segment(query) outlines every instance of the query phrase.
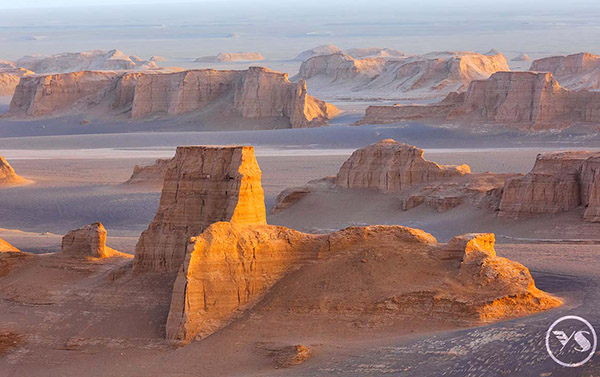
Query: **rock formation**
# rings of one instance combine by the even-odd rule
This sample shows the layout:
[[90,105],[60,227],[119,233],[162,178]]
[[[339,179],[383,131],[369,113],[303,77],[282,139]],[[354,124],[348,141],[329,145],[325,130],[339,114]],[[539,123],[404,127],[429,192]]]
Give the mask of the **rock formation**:
[[321,45],[309,50],[304,51],[295,57],[294,60],[299,61],[304,61],[311,58],[315,56],[335,54],[342,51],[338,47],[332,44],[324,44],[326,45]]
[[527,54],[523,53],[520,54],[514,57],[511,61],[520,62],[531,61],[531,59]]
[[17,68],[15,63],[10,61],[5,61],[0,59],[0,69],[13,69]]
[[0,69],[0,96],[12,96],[22,76],[29,75],[33,74],[33,72],[22,68],[8,68],[6,69]]
[[600,88],[600,57],[589,53],[579,53],[566,56],[555,56],[539,59],[532,62],[530,70],[540,72],[549,72],[554,76],[563,87],[570,89],[596,89]]
[[412,56],[392,56],[384,58],[368,58],[356,59],[345,53],[316,56],[303,62],[295,79],[306,79],[311,92],[319,96],[340,98],[399,99],[426,99],[443,97],[452,91],[465,90],[472,80],[485,79],[495,72],[509,70],[506,60],[502,54],[490,56],[469,52],[452,52],[448,53],[435,53]]
[[[379,317],[394,318],[431,318],[455,321],[481,322],[531,313],[561,305],[559,300],[537,289],[527,267],[495,255],[493,234],[473,234],[456,237],[446,245],[437,243],[434,237],[420,230],[397,226],[353,227],[329,234],[317,235],[306,234],[281,227],[265,225],[251,226],[221,222],[214,224],[192,240],[185,259],[176,279],[167,324],[167,338],[184,342],[208,336],[231,321],[240,312],[253,306],[262,299],[261,307],[266,313],[279,312],[286,316],[308,313],[314,318],[322,314],[342,322],[366,314],[371,321]],[[294,273],[286,274],[293,267]]]
[[173,159],[157,159],[154,164],[146,166],[135,165],[131,177],[123,184],[134,185],[162,185],[166,173]]
[[11,186],[23,184],[30,183],[30,181],[16,174],[15,170],[13,169],[3,156],[0,156],[0,187],[5,186]]
[[18,67],[22,67],[33,71],[37,73],[61,73],[88,70],[119,70],[152,69],[157,68],[156,63],[149,61],[145,61],[134,55],[128,56],[122,52],[117,50],[104,51],[100,50],[93,50],[84,52],[70,53],[62,53],[49,56],[26,56],[21,58],[15,62]]
[[208,69],[164,73],[159,71],[131,72],[107,72],[89,71],[52,75],[37,75],[24,77],[15,90],[8,114],[14,117],[58,116],[64,114],[97,112],[98,116],[113,117],[125,114],[132,118],[155,115],[170,116],[206,114],[205,110],[218,117],[228,116],[255,119],[288,119],[291,127],[309,127],[323,125],[339,112],[334,106],[307,95],[305,82],[292,83],[288,80],[287,75],[258,67],[252,67],[245,71],[219,71]]
[[0,253],[7,252],[20,252],[20,251],[9,243],[2,239],[0,239]]
[[388,48],[383,48],[373,47],[371,48],[353,48],[345,50],[344,54],[348,55],[356,59],[369,58],[389,58],[406,57],[406,55],[400,51]]
[[152,56],[149,60],[149,61],[154,62],[162,62],[166,61],[166,58],[165,58],[161,56]]
[[559,152],[538,155],[534,167],[528,174],[510,179],[506,181],[498,213],[499,217],[519,218],[546,213],[557,213],[571,210],[581,206],[587,207],[583,218],[588,221],[600,221],[598,201],[598,191],[600,187],[599,173],[600,169],[600,153],[584,152]]
[[411,145],[399,143],[392,139],[386,139],[377,143],[355,151],[349,159],[343,164],[338,173],[335,181],[336,185],[345,188],[370,188],[379,190],[386,193],[393,192],[399,192],[415,185],[461,176],[470,173],[469,165],[453,166],[445,166],[423,159],[424,151]]
[[64,255],[75,257],[84,257],[103,258],[126,255],[106,246],[106,241],[107,233],[103,225],[98,222],[68,232],[62,239],[62,243],[61,250]]
[[253,147],[241,146],[229,146],[219,147],[198,146],[194,147],[178,147],[175,156],[166,173],[158,211],[153,221],[142,234],[136,246],[134,266],[136,270],[156,270],[176,273],[184,259],[187,245],[191,237],[198,235],[212,223],[220,221],[230,221],[236,224],[262,224],[266,222],[264,198],[261,183],[261,172],[254,155]]
[[492,75],[489,79],[473,81],[465,93],[451,93],[440,103],[428,105],[369,106],[363,119],[357,124],[381,124],[412,120],[425,120],[435,122],[453,122],[470,125],[485,124],[500,124],[527,130],[552,129],[565,127],[575,124],[594,124],[600,122],[600,93],[585,91],[572,91],[562,88],[550,73],[516,72],[499,72]]
[[208,56],[197,58],[194,62],[222,62],[245,61],[261,61],[266,59],[259,53],[255,52],[239,52],[235,53],[220,53],[216,56]]

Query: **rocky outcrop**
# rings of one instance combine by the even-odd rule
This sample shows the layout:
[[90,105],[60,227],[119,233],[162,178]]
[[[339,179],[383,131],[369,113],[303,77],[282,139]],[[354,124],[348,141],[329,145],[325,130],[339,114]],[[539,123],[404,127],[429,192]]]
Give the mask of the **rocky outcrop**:
[[0,253],[7,252],[20,252],[20,250],[19,250],[6,241],[2,239],[0,239]]
[[304,51],[295,57],[294,60],[299,61],[304,61],[311,58],[315,56],[335,54],[342,51],[338,47],[332,44],[324,44],[326,45],[321,45],[309,50]]
[[453,166],[445,166],[423,159],[424,151],[411,145],[399,143],[392,139],[387,139],[355,151],[349,159],[343,164],[338,173],[335,181],[336,185],[345,188],[365,188],[376,189],[385,193],[402,191],[419,184],[457,177],[470,173],[469,165]]
[[597,124],[600,120],[600,93],[584,91],[571,91],[561,87],[550,73],[516,72],[499,72],[492,75],[489,79],[473,81],[465,93],[451,93],[440,103],[429,105],[413,105],[371,106],[367,109],[365,117],[357,124],[369,124],[392,123],[410,120],[427,120],[437,122],[453,122],[470,125],[489,124],[497,124],[529,130],[562,128],[575,124]]
[[514,57],[511,61],[520,62],[531,61],[531,59],[527,54],[523,53],[520,54]]
[[317,235],[306,234],[281,227],[265,225],[251,226],[220,222],[212,225],[200,235],[192,239],[186,257],[176,278],[167,324],[167,338],[183,342],[205,337],[227,324],[241,312],[261,301],[258,314],[277,312],[284,316],[308,314],[313,318],[324,316],[337,321],[350,321],[360,315],[366,315],[371,321],[378,317],[395,318],[413,317],[478,322],[527,314],[561,305],[559,300],[537,289],[527,267],[495,255],[493,234],[471,234],[455,238],[446,245],[437,243],[434,237],[420,230],[397,226],[374,226],[349,228],[329,234]]
[[10,68],[8,69],[0,69],[0,96],[12,96],[22,76],[29,75],[33,74],[34,72],[21,68]]
[[82,257],[103,258],[119,256],[126,256],[126,255],[106,246],[106,241],[107,233],[103,225],[98,222],[68,232],[62,239],[62,243],[61,250],[64,255],[74,257]]
[[306,79],[311,93],[323,97],[370,99],[426,99],[443,97],[450,92],[466,89],[471,81],[488,78],[493,72],[509,70],[506,60],[502,54],[491,56],[468,52],[435,53],[413,56],[370,57],[357,59],[341,52],[335,54],[316,56],[303,62],[295,79]]
[[131,177],[123,184],[132,185],[162,185],[166,173],[173,159],[157,159],[154,164],[146,166],[135,165]]
[[266,223],[264,196],[261,184],[261,171],[255,158],[253,147],[241,146],[210,147],[206,146],[191,146],[189,147],[178,147],[175,156],[166,173],[158,211],[153,221],[142,234],[136,246],[134,266],[137,271],[152,270],[176,272],[183,262],[189,238],[198,235],[212,223],[220,221],[230,221],[237,224],[262,224]]
[[345,50],[344,53],[356,59],[369,58],[390,58],[407,57],[404,53],[400,51],[388,48],[370,47],[372,48],[353,48]]
[[530,69],[531,71],[548,72],[552,74],[559,82],[564,87],[570,89],[596,89],[600,88],[600,57],[589,53],[579,53],[566,56],[555,56],[539,59],[532,62]]
[[15,170],[10,165],[3,156],[0,156],[0,187],[5,186],[11,186],[25,184],[30,183],[30,181],[16,174]]
[[220,53],[216,56],[208,56],[197,58],[194,62],[222,62],[245,61],[261,61],[266,59],[260,53],[254,52],[239,52],[235,53]]
[[49,56],[26,56],[21,58],[15,62],[18,67],[22,67],[33,71],[37,73],[58,73],[73,72],[87,70],[119,70],[152,69],[157,68],[156,63],[149,61],[145,61],[134,55],[129,56],[118,50],[102,51],[102,49],[82,52],[72,53],[62,53]]
[[600,182],[598,177],[600,154],[589,152],[559,152],[538,155],[533,169],[526,175],[510,179],[506,181],[498,213],[499,217],[519,218],[546,213],[557,213],[571,210],[581,206],[587,207],[584,217],[586,221],[600,221],[597,215],[598,211],[598,190]]
[[338,111],[334,106],[307,95],[305,82],[292,83],[287,79],[287,75],[258,67],[252,67],[245,71],[194,70],[173,72],[148,71],[142,72],[106,72],[90,71],[51,75],[37,75],[24,77],[15,90],[8,114],[14,117],[35,117],[77,113],[88,113],[96,110],[97,116],[113,117],[127,114],[131,119],[157,115],[170,117],[182,115],[205,114],[212,111],[215,116],[240,117],[250,119],[287,119],[292,128],[325,125],[329,119],[337,115]]

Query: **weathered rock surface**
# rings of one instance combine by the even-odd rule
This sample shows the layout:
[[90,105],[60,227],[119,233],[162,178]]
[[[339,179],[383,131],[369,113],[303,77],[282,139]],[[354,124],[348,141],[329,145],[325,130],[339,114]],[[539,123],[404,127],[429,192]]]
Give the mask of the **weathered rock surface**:
[[0,239],[0,252],[20,252],[20,250],[19,250],[6,241],[2,239]]
[[84,257],[103,258],[119,256],[128,256],[111,248],[106,246],[106,242],[107,232],[102,224],[98,222],[68,232],[62,239],[62,243],[61,250],[64,255],[75,257]]
[[167,325],[167,338],[184,342],[208,336],[231,321],[242,311],[261,301],[260,310],[288,315],[310,314],[312,318],[323,315],[342,321],[350,321],[365,315],[374,323],[379,318],[436,318],[451,321],[473,321],[478,322],[527,314],[561,305],[559,300],[537,289],[527,267],[495,255],[493,234],[476,234],[460,236],[446,244],[438,244],[434,237],[420,230],[397,226],[353,227],[329,234],[319,235],[304,234],[287,228],[266,225],[252,226],[221,222],[214,224],[193,240],[176,279]]
[[287,79],[287,75],[259,67],[252,67],[245,71],[220,71],[208,69],[171,72],[150,71],[138,72],[109,72],[89,71],[52,75],[37,75],[25,77],[16,88],[9,110],[9,115],[15,117],[29,116],[34,117],[59,115],[64,114],[97,112],[98,116],[115,117],[126,113],[131,119],[154,115],[174,117],[185,114],[203,114],[203,110],[214,113],[216,117],[230,116],[252,119],[287,119],[292,128],[320,126],[339,113],[336,107],[308,95],[304,81],[293,83]]
[[509,70],[506,60],[502,54],[490,56],[469,52],[434,53],[414,56],[405,56],[371,57],[356,59],[349,55],[340,52],[335,54],[316,56],[303,62],[295,79],[305,79],[312,93],[322,97],[376,99],[384,98],[393,99],[425,99],[442,97],[453,91],[464,90],[472,80],[488,78],[493,72]]
[[600,88],[600,57],[589,53],[578,53],[566,56],[555,56],[539,59],[532,62],[530,69],[531,71],[548,72],[552,74],[559,82],[564,87],[570,89],[596,89]]
[[469,165],[453,166],[445,166],[423,159],[424,151],[411,145],[399,143],[392,139],[387,139],[355,151],[352,155],[342,166],[336,177],[336,185],[346,188],[370,188],[379,190],[383,192],[399,192],[415,185],[430,182],[461,176],[470,173]]
[[152,270],[176,272],[183,262],[187,246],[190,238],[199,234],[212,223],[220,221],[230,221],[237,224],[266,224],[264,196],[261,184],[261,171],[255,158],[253,147],[241,146],[210,147],[206,146],[177,147],[176,154],[166,173],[158,211],[153,221],[142,234],[137,244],[134,265],[136,270]]
[[299,61],[304,61],[311,58],[315,56],[335,54],[342,51],[338,47],[332,44],[324,44],[308,50],[304,51],[295,57],[294,60]]
[[29,75],[35,73],[23,68],[6,68],[4,69],[0,69],[0,96],[12,96],[22,76]]
[[3,156],[0,156],[0,187],[5,186],[11,186],[25,184],[32,182],[16,174],[15,170],[13,169]]
[[132,185],[162,185],[164,180],[165,175],[173,159],[157,159],[154,164],[146,166],[135,165],[131,177],[123,184]]
[[26,56],[21,58],[15,62],[16,66],[25,68],[33,71],[37,73],[61,73],[88,70],[122,70],[145,69],[152,69],[157,68],[156,63],[149,61],[145,61],[134,55],[129,56],[118,50],[102,51],[102,49],[82,52],[72,53],[62,53],[49,56]]
[[489,79],[473,81],[465,93],[451,93],[440,103],[429,105],[370,106],[366,111],[365,117],[357,124],[395,123],[401,121],[421,119],[436,122],[456,122],[469,125],[490,124],[498,124],[530,130],[562,128],[575,124],[597,124],[600,120],[600,93],[585,91],[571,91],[561,87],[550,73],[516,72],[499,72],[493,74]]
[[600,221],[597,216],[598,208],[597,204],[598,174],[600,154],[596,153],[576,151],[578,152],[563,152],[543,154],[538,155],[536,162],[531,172],[523,176],[510,179],[506,181],[498,213],[500,217],[520,218],[545,213],[557,213],[571,210],[581,206],[588,206],[584,219],[590,221]]
[[260,61],[265,60],[262,54],[255,52],[239,52],[235,53],[220,53],[215,56],[208,56],[197,58],[194,62],[221,62],[244,61]]

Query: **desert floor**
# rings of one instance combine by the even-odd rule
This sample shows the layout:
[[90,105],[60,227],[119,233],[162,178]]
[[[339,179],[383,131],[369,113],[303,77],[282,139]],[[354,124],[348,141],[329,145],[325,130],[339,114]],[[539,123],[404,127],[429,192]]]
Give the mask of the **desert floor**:
[[[600,323],[600,226],[580,222],[578,212],[518,221],[496,219],[493,214],[464,205],[442,214],[421,207],[402,213],[388,196],[357,192],[351,201],[325,195],[283,213],[268,216],[268,222],[311,232],[322,232],[364,223],[399,224],[424,229],[444,242],[454,235],[470,232],[496,232],[498,254],[529,266],[539,288],[563,298],[566,304],[557,310],[478,327],[457,329],[444,323],[407,320],[391,328],[347,327],[307,318],[284,324],[276,313],[251,312],[221,331],[200,342],[175,350],[164,341],[164,324],[169,304],[169,277],[150,276],[137,281],[129,275],[130,259],[98,265],[64,264],[59,255],[47,255],[37,262],[15,259],[13,268],[22,267],[23,271],[5,279],[0,306],[3,330],[22,335],[23,343],[0,360],[0,376],[82,376],[135,376],[310,375],[363,376],[368,375],[445,376],[550,376],[593,376],[600,368],[598,357],[577,370],[561,368],[548,358],[543,340],[549,324],[564,314],[579,314],[593,323]],[[61,238],[68,230],[100,220],[108,230],[108,246],[132,254],[137,240],[157,211],[160,189],[124,186],[135,164],[151,164],[154,159],[172,157],[176,145],[245,143],[255,145],[257,158],[262,170],[267,211],[281,190],[335,173],[353,150],[388,136],[426,148],[425,158],[444,164],[468,163],[474,171],[513,172],[524,173],[530,170],[539,151],[567,149],[593,149],[587,141],[532,139],[518,145],[508,139],[476,138],[465,140],[450,133],[432,138],[431,129],[382,127],[337,127],[329,129],[194,133],[154,133],[21,137],[0,139],[0,150],[19,174],[36,182],[31,185],[0,190],[0,236],[20,249],[36,253],[59,251]],[[260,349],[265,344],[305,344],[315,351],[313,359],[290,369],[275,369],[272,357]]]

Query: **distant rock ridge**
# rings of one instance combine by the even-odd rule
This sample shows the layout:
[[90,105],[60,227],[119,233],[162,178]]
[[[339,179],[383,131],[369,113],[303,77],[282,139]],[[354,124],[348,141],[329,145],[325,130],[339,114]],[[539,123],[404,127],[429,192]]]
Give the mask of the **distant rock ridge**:
[[293,59],[299,61],[304,61],[311,58],[315,56],[334,54],[335,53],[341,52],[341,49],[336,46],[332,44],[324,44],[308,50],[302,52]]
[[531,59],[527,54],[523,53],[520,54],[514,57],[511,61],[521,61],[519,62],[531,61]]
[[32,182],[18,175],[12,167],[3,156],[0,156],[0,187],[5,186],[11,186],[25,184]]
[[159,207],[154,220],[142,234],[136,246],[134,266],[137,271],[150,270],[170,272],[176,272],[183,262],[190,237],[198,235],[212,223],[222,221],[245,224],[266,224],[264,196],[261,184],[261,172],[254,155],[254,147],[242,146],[189,146],[177,148],[175,156],[170,164],[165,176]]
[[157,159],[154,164],[146,166],[135,165],[131,177],[123,184],[132,185],[162,185],[166,173],[173,159]]
[[106,246],[106,241],[107,233],[103,225],[98,222],[68,232],[62,239],[61,251],[65,255],[73,257],[82,257],[105,258],[117,256],[126,256],[126,255]]
[[337,107],[307,95],[305,82],[291,83],[286,75],[260,67],[252,67],[245,71],[192,70],[166,73],[155,71],[134,72],[98,71],[86,71],[52,75],[36,75],[24,77],[16,88],[8,113],[11,117],[32,117],[55,116],[66,114],[97,112],[98,116],[136,118],[153,115],[170,117],[198,113],[204,110],[213,112],[215,116],[239,117],[249,119],[288,119],[291,128],[321,126],[338,113]]
[[471,81],[488,78],[494,72],[510,70],[503,54],[489,56],[470,52],[444,52],[410,56],[370,57],[357,59],[345,53],[338,52],[333,54],[315,56],[303,62],[293,80],[302,79],[307,80],[311,93],[323,97],[375,99],[383,98],[400,99],[425,99],[442,97],[453,91],[465,90]]
[[584,52],[565,56],[555,56],[538,59],[531,63],[530,71],[545,72],[549,72],[557,79],[561,86],[570,89],[600,89],[600,56]]
[[526,130],[560,129],[576,124],[595,124],[600,122],[600,93],[585,91],[572,91],[561,87],[550,73],[518,72],[496,72],[489,79],[473,81],[465,93],[451,93],[441,102],[429,105],[368,106],[365,116],[358,124],[382,124],[413,120],[423,120],[435,122],[459,122],[467,125],[498,124]]
[[[446,244],[438,244],[434,237],[420,230],[399,226],[376,226],[352,227],[328,234],[312,235],[277,226],[265,225],[243,225],[220,222],[212,225],[201,234],[191,240],[186,257],[174,283],[172,300],[166,327],[167,339],[186,343],[198,338],[204,338],[228,324],[241,312],[261,303],[259,310],[281,312],[291,316],[308,313],[312,316],[326,315],[343,322],[360,314],[368,314],[369,318],[413,316],[477,323],[536,312],[560,305],[561,301],[537,289],[527,267],[495,255],[493,234],[469,234],[457,237]],[[391,275],[402,275],[404,279],[394,279]],[[287,274],[293,267],[295,272]]]
[[506,181],[498,213],[499,217],[518,218],[529,217],[537,214],[556,213],[572,210],[583,205],[585,209],[583,220],[593,222],[600,222],[600,152],[571,151],[567,152],[546,153],[538,155],[533,169],[526,175],[510,179]]
[[62,73],[86,70],[120,70],[153,69],[158,67],[153,61],[146,61],[134,55],[129,56],[118,50],[114,49],[109,51],[95,50],[72,53],[62,53],[49,56],[26,56],[19,59],[15,62],[16,66],[26,68],[39,74],[44,73]]
[[261,61],[266,60],[262,54],[255,52],[247,52],[225,53],[222,52],[215,56],[208,56],[197,58],[194,62],[223,62],[246,61]]

